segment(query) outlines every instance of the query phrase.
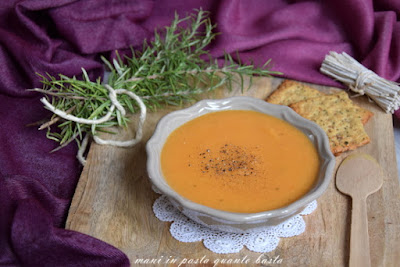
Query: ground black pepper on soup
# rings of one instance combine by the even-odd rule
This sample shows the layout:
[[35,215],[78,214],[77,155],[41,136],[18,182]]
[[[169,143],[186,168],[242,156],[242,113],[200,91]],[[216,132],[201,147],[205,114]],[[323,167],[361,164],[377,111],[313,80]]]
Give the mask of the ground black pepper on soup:
[[167,182],[176,192],[188,199],[200,204],[224,211],[247,213],[259,212],[283,207],[300,198],[312,188],[317,178],[319,166],[318,152],[308,137],[295,127],[284,121],[269,115],[254,111],[240,110],[231,110],[209,113],[192,120],[179,127],[170,134],[162,150],[161,157],[161,168]]

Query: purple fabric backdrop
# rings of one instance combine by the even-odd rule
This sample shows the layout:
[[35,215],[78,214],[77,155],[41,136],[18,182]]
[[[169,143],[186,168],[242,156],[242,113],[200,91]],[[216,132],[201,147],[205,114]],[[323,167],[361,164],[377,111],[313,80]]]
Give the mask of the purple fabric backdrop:
[[318,71],[325,55],[330,51],[346,52],[383,77],[395,81],[400,81],[400,24],[398,20],[400,2],[395,0],[366,1],[362,0],[290,1],[277,0],[215,1],[200,0],[190,1],[146,0],[126,1],[92,0],[80,1],[70,0],[18,1],[4,0],[0,5],[0,126],[0,265],[7,266],[29,265],[64,266],[129,266],[129,260],[121,251],[92,237],[63,229],[67,213],[81,169],[75,157],[77,147],[73,144],[53,154],[48,153],[57,145],[45,137],[45,133],[25,125],[50,116],[38,101],[41,95],[24,89],[41,86],[34,72],[54,74],[79,75],[82,66],[94,77],[102,75],[103,69],[99,59],[100,55],[108,56],[116,49],[125,49],[131,46],[139,47],[144,38],[151,38],[154,28],[169,24],[176,10],[182,15],[196,8],[210,9],[213,22],[218,23],[218,29],[222,34],[216,39],[211,48],[213,55],[221,56],[223,51],[232,52],[239,50],[245,63],[253,59],[256,64],[262,64],[270,57],[274,64],[273,69],[284,73],[285,77],[320,84],[341,86]]

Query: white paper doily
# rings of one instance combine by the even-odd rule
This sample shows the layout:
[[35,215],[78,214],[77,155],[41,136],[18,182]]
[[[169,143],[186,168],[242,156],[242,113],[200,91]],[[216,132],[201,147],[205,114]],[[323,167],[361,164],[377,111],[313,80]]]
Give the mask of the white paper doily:
[[213,252],[221,254],[232,253],[237,253],[245,246],[251,251],[263,253],[272,251],[277,247],[281,237],[290,237],[302,234],[305,230],[306,224],[302,216],[310,214],[317,208],[317,201],[311,202],[301,213],[276,226],[254,230],[250,230],[244,233],[240,234],[224,232],[210,229],[193,221],[185,216],[170,203],[166,196],[162,195],[157,199],[153,205],[153,210],[155,215],[159,220],[167,222],[173,222],[170,227],[170,232],[173,237],[179,241],[184,242],[196,242],[203,241],[204,246]]

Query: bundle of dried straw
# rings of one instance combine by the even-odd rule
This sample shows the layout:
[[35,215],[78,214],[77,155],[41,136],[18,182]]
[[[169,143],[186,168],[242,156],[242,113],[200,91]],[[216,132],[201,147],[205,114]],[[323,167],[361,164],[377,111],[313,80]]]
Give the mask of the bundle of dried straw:
[[335,52],[330,52],[325,58],[320,69],[321,72],[345,84],[353,91],[361,95],[366,95],[380,106],[386,113],[394,113],[400,106],[400,89],[399,84],[385,79],[368,69],[344,52],[340,54]]

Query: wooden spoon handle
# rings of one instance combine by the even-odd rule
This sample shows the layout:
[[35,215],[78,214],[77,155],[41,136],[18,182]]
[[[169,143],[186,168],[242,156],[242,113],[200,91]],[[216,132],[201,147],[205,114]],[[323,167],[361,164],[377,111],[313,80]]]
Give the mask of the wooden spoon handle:
[[366,201],[366,197],[364,198],[353,198],[352,203],[352,213],[350,247],[349,267],[360,267],[358,266],[370,267],[370,251],[369,244],[368,225],[367,210]]

